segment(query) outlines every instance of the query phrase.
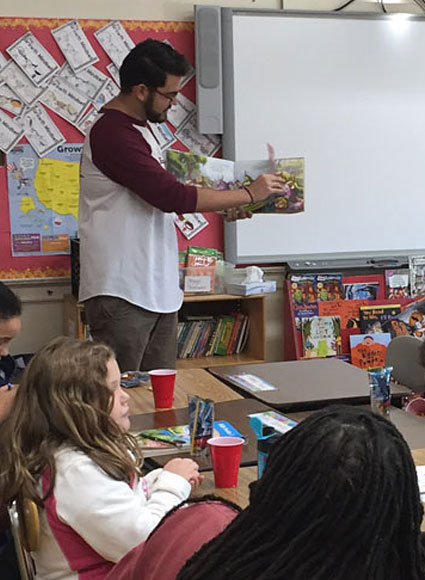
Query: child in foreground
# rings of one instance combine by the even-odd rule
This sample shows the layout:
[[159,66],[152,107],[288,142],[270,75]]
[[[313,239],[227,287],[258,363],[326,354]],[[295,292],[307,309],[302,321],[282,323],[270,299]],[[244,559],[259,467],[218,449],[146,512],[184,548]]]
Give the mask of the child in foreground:
[[168,511],[190,495],[191,489],[202,481],[197,464],[190,459],[173,459],[162,468],[141,477],[142,456],[136,442],[128,432],[130,426],[128,402],[129,396],[120,386],[120,372],[112,351],[102,344],[59,337],[50,342],[34,356],[25,371],[11,412],[0,428],[0,497],[8,502],[16,498],[29,498],[40,504],[41,542],[35,554],[37,577],[41,580],[60,579],[102,580],[121,557],[146,538]]
[[341,406],[327,409],[313,414],[279,439],[273,447],[262,478],[251,486],[250,504],[222,533],[200,549],[186,564],[177,576],[178,580],[337,580],[425,580],[424,563],[420,528],[423,515],[415,467],[407,444],[395,426],[386,419],[361,408]]

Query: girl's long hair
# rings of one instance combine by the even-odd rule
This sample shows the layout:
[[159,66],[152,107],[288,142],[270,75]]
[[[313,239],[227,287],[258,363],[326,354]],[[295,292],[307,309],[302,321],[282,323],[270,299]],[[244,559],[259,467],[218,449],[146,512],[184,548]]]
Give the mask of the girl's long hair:
[[251,485],[250,505],[220,535],[207,544],[189,560],[178,575],[178,580],[278,580],[415,580],[424,579],[424,564],[420,542],[420,528],[423,512],[419,494],[416,472],[408,446],[398,430],[387,420],[368,411],[353,407],[335,407],[315,413],[279,439],[274,445],[262,479]]
[[61,337],[51,341],[32,358],[25,370],[10,414],[0,427],[0,497],[5,503],[22,496],[40,503],[38,487],[40,477],[46,469],[50,469],[51,492],[55,479],[55,468],[54,453],[64,444],[85,453],[112,478],[129,482],[134,475],[139,473],[142,462],[142,457],[136,442],[131,435],[124,433],[110,416],[113,400],[112,394],[106,383],[108,361],[114,357],[112,350],[104,344]]

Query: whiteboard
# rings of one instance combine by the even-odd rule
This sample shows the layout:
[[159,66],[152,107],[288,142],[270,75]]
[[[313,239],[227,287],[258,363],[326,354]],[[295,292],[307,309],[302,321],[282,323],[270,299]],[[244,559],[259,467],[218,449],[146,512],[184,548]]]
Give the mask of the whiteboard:
[[301,261],[362,258],[368,264],[370,258],[404,256],[425,251],[425,20],[418,18],[400,20],[384,16],[263,12],[222,9],[223,64],[224,70],[224,112],[223,156],[235,160],[266,159],[266,142],[274,146],[277,157],[305,157],[305,212],[291,215],[261,215],[225,226],[226,259],[236,263]]

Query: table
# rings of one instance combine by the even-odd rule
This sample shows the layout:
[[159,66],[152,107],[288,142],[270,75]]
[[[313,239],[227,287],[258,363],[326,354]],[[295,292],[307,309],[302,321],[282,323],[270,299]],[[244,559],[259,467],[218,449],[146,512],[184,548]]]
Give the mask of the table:
[[[204,369],[186,369],[177,371],[173,408],[182,408],[187,407],[187,394],[196,394],[204,398],[209,398],[217,402],[219,402],[242,399],[243,397],[214,377]],[[155,412],[153,397],[150,385],[148,384],[144,386],[130,388],[126,390],[130,396],[130,414],[147,413]],[[157,412],[164,412],[164,410],[157,410]]]
[[[222,419],[230,423],[247,438],[247,442],[243,447],[241,461],[242,466],[256,465],[257,459],[256,438],[249,425],[249,414],[271,410],[270,408],[253,399],[245,399],[241,398],[237,400],[215,403],[215,420]],[[148,429],[183,425],[188,423],[188,408],[167,410],[162,412],[146,413],[130,416],[131,425],[130,430],[137,431]],[[189,452],[145,458],[145,464],[150,467],[161,467],[169,460],[176,457],[190,457]],[[201,471],[212,470],[210,458],[201,456],[195,458],[199,465]]]
[[[367,371],[356,367],[338,359],[325,358],[301,361],[291,361],[241,365],[209,367],[208,371],[240,393],[247,397],[254,398],[270,406],[283,411],[293,411],[320,408],[333,403],[369,403],[369,388]],[[240,385],[233,375],[248,374],[254,375],[276,387],[274,390],[253,391],[246,387]],[[393,400],[398,400],[412,393],[411,389],[394,383],[392,389]]]

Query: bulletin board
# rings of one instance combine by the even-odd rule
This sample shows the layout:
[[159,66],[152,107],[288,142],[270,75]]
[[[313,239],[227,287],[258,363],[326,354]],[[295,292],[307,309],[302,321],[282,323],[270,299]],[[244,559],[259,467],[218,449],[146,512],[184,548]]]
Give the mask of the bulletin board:
[[[40,278],[65,277],[70,275],[70,255],[47,255],[13,256],[11,245],[11,228],[9,214],[8,178],[7,171],[12,164],[8,161],[11,151],[0,168],[0,254],[0,279]],[[3,57],[9,59],[6,49],[25,34],[30,31],[61,67],[65,63],[65,58],[51,32],[70,21],[65,19],[0,18],[0,50]],[[169,42],[194,65],[194,23],[188,22],[135,21],[124,20],[119,21],[135,44],[149,38]],[[205,214],[208,225],[189,241],[177,230],[179,249],[184,250],[189,244],[216,248],[223,251],[223,235],[222,218],[214,214]],[[99,59],[93,66],[111,78],[108,66],[112,63],[110,58],[96,39],[95,32],[113,21],[101,20],[87,20],[79,19],[78,22]],[[43,107],[66,139],[67,144],[81,144],[84,139],[84,134],[48,107]],[[178,138],[178,128],[167,122],[168,134],[177,134],[170,147],[184,151],[193,149]],[[195,83],[193,77],[183,86],[182,96],[195,104]],[[24,136],[18,145],[29,143]],[[192,124],[197,121],[192,118]]]

